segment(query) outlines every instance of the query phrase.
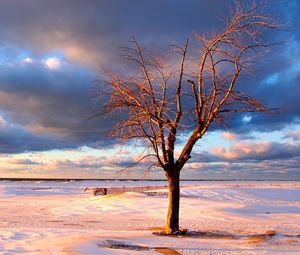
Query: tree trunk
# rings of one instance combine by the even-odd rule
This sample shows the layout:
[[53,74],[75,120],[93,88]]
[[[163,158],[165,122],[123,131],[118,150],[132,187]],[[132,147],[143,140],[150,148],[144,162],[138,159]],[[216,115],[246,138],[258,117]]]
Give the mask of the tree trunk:
[[179,214],[180,192],[180,170],[179,170],[174,167],[174,168],[167,170],[166,173],[167,178],[169,187],[169,202],[168,211],[165,229],[166,234],[177,234],[179,231]]

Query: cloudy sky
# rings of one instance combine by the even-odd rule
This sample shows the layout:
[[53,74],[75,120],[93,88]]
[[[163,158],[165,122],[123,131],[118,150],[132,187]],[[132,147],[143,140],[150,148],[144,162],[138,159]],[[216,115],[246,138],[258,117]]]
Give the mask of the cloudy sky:
[[[95,99],[96,91],[95,79],[101,77],[103,68],[118,70],[126,68],[125,62],[120,59],[119,46],[127,46],[132,34],[136,37],[140,43],[164,53],[170,44],[182,44],[186,38],[193,38],[193,34],[214,28],[218,29],[222,27],[218,17],[226,14],[232,2],[228,0],[154,0],[150,1],[132,0],[39,0],[0,0],[0,177],[51,177],[84,178],[111,178],[120,177],[118,171],[133,161],[140,150],[129,145],[122,148],[112,140],[104,137],[113,120],[102,117],[86,120],[101,108],[101,102]],[[272,41],[282,43],[273,47],[267,57],[257,64],[255,75],[245,80],[243,86],[268,107],[280,107],[279,111],[270,115],[258,114],[248,114],[234,115],[226,128],[216,128],[207,134],[198,144],[191,161],[184,168],[182,174],[183,178],[234,178],[275,179],[300,179],[300,16],[300,2],[296,0],[272,1],[273,5],[268,10],[287,28],[270,34]],[[129,177],[164,177],[160,169],[155,169],[150,174],[144,171],[144,166],[136,166],[131,172]]]

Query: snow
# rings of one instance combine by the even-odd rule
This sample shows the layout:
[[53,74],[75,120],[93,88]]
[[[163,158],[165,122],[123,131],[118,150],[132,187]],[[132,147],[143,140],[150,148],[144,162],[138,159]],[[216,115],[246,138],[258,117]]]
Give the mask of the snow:
[[46,181],[0,181],[0,196],[12,196],[49,195],[54,195],[77,194],[82,194],[82,191],[87,187],[96,187],[109,188],[118,187],[122,188],[123,186],[127,187],[152,186],[165,186],[167,182],[163,181],[135,181],[125,180],[127,181],[120,180],[82,181],[77,181],[73,180],[69,181],[50,181],[44,180]]
[[[123,254],[168,254],[156,248],[162,247],[174,250],[172,254],[300,254],[300,182],[184,182],[181,191],[181,202],[180,221],[181,227],[194,231],[211,233],[212,237],[199,236],[195,237],[171,237],[152,235],[153,231],[164,226],[168,200],[164,182],[126,181],[95,181],[55,182],[51,181],[31,182],[22,182],[0,181],[0,254],[6,255],[19,254]],[[132,187],[161,186],[155,190],[147,190],[114,194],[109,194],[105,196],[93,197],[91,193],[83,193],[84,187]],[[267,237],[262,234],[272,230],[276,232],[275,236]],[[107,248],[112,244],[120,245],[119,249]]]

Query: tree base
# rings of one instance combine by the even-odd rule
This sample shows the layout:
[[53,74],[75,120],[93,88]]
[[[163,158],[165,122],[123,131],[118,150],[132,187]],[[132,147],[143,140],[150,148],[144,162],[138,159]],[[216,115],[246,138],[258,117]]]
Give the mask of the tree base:
[[180,230],[169,234],[167,233],[165,232],[167,231],[161,231],[153,232],[152,234],[160,236],[183,236],[187,234],[188,233],[188,229],[180,229]]

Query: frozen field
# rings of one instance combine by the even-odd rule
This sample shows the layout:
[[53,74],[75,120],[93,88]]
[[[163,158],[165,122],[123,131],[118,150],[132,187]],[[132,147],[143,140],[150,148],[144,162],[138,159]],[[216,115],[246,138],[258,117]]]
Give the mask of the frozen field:
[[[119,181],[49,182],[45,181],[37,182],[20,182],[0,181],[0,254],[108,254],[235,254],[300,254],[300,182],[184,182],[181,191],[181,227],[195,232],[193,237],[168,237],[153,235],[152,232],[164,226],[167,207],[167,194],[164,188],[165,182]],[[160,189],[140,192],[129,192],[98,197],[94,197],[89,193],[83,193],[84,187],[133,187],[160,186]]]

